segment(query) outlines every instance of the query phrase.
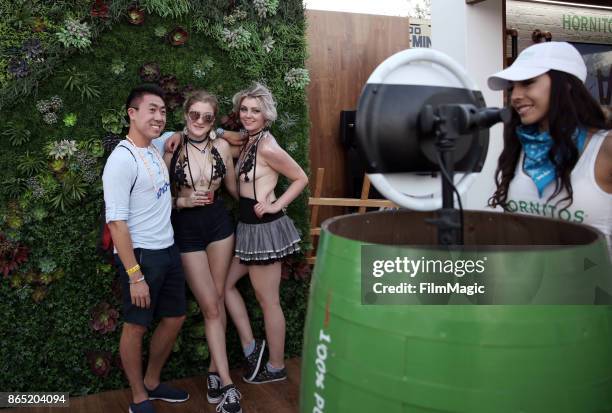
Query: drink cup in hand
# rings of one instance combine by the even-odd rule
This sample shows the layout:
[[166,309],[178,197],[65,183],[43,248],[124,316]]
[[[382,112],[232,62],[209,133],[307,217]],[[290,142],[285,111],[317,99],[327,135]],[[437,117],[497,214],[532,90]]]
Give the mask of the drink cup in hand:
[[214,201],[214,191],[212,190],[203,190],[202,192],[206,198],[205,204],[212,204]]

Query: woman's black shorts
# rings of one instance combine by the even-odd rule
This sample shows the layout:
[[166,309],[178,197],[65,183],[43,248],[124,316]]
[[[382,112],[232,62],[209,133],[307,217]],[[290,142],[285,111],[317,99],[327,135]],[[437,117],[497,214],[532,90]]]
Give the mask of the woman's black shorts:
[[223,199],[215,193],[215,200],[213,204],[191,208],[186,208],[179,210],[173,210],[171,217],[175,241],[178,246],[181,253],[184,253],[205,250],[210,243],[225,239],[234,233],[234,226],[229,213],[224,205]]

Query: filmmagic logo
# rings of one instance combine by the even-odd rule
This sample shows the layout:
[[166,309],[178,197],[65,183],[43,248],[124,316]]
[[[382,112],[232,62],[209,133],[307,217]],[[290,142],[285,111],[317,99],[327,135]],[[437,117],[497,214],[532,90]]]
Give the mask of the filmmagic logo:
[[400,274],[405,274],[413,279],[418,274],[451,274],[457,277],[462,277],[467,274],[482,274],[485,270],[485,264],[487,257],[477,260],[463,260],[459,259],[453,260],[449,259],[445,260],[439,259],[426,259],[424,256],[416,260],[405,257],[397,257],[393,260],[374,260],[372,267],[372,276],[379,278],[389,273]]
[[458,283],[448,283],[441,285],[431,282],[422,282],[417,285],[404,282],[397,285],[385,285],[381,283],[375,283],[373,286],[374,293],[379,294],[451,294],[453,293],[471,296],[478,294],[484,294],[486,291],[485,287],[476,283],[469,285],[462,285]]

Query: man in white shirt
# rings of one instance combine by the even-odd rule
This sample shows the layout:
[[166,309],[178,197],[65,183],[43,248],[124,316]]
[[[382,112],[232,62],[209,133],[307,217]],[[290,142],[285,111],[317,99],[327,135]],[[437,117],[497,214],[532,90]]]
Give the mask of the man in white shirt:
[[[156,85],[140,85],[130,92],[126,104],[130,125],[128,134],[110,155],[104,168],[103,179],[106,218],[115,248],[115,259],[122,285],[124,323],[119,346],[122,363],[132,390],[133,402],[129,407],[129,413],[153,413],[154,409],[150,400],[159,399],[171,402],[185,402],[189,397],[188,392],[160,383],[161,370],[171,351],[185,318],[185,281],[179,252],[174,243],[170,217],[172,204],[168,172],[160,153],[150,142],[165,129],[166,111],[163,90]],[[152,321],[161,318],[151,340],[148,364],[144,378],[142,372],[142,339]]]

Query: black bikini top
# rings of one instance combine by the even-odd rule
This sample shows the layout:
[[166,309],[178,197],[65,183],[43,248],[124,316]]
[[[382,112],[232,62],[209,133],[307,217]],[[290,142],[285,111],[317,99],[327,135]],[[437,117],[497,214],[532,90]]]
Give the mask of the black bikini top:
[[[241,176],[244,176],[244,182],[250,182],[248,175],[252,169],[253,171],[253,177],[252,179],[254,199],[257,200],[255,183],[256,179],[255,175],[256,171],[256,164],[258,144],[266,134],[267,130],[264,129],[258,133],[253,141],[250,145],[247,143],[241,150],[238,162],[238,170],[237,179],[240,181]],[[240,182],[238,184],[238,188],[240,188]]]
[[[182,137],[180,145],[175,151],[172,158],[170,166],[170,178],[173,189],[176,191],[175,196],[179,192],[182,187],[195,189],[195,184],[192,172],[189,158],[188,147],[190,145],[200,152],[205,154],[207,150],[211,157],[211,167],[210,178],[208,184],[209,189],[213,181],[224,178],[227,171],[221,155],[208,137],[203,141],[197,141],[190,139],[185,133],[181,133]],[[201,142],[208,141],[203,150],[199,148],[194,143],[203,143]],[[184,155],[181,159],[180,155],[184,148]],[[187,170],[189,173],[190,180],[187,179]]]

